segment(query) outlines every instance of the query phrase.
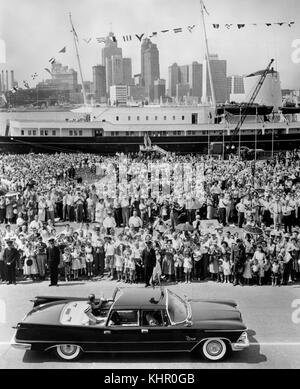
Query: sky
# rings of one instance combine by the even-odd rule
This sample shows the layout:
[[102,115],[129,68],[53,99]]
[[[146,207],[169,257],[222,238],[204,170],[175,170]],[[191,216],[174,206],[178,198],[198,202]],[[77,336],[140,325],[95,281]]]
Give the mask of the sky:
[[[202,63],[205,54],[203,29],[201,23],[200,0],[41,0],[0,0],[0,41],[4,40],[6,47],[6,63],[0,63],[0,69],[14,70],[16,79],[21,83],[24,79],[32,85],[47,78],[47,74],[43,69],[50,66],[48,61],[52,57],[66,65],[78,69],[68,13],[72,13],[73,23],[79,38],[79,48],[84,80],[92,80],[92,66],[101,63],[101,49],[104,45],[97,43],[95,38],[106,36],[110,30],[114,32],[123,51],[123,57],[132,57],[133,74],[140,73],[140,42],[135,37],[132,41],[124,42],[122,36],[140,34],[150,35],[154,31],[184,27],[184,32],[176,34],[172,31],[159,34],[151,40],[158,45],[159,53],[161,78],[168,79],[168,66],[175,62],[180,66],[196,61]],[[205,15],[209,48],[210,53],[217,53],[220,59],[227,59],[227,75],[248,74],[266,67],[271,58],[275,59],[275,69],[280,72],[282,88],[300,89],[300,63],[292,62],[293,42],[300,37],[300,0],[204,0],[209,15]],[[212,23],[227,24],[245,23],[246,27],[242,29],[223,27],[217,30],[212,27]],[[286,22],[296,22],[290,29],[287,25],[266,27],[265,23]],[[66,53],[61,55],[57,52],[66,45]],[[38,78],[32,83],[31,75],[38,72]],[[191,34],[187,29],[190,25],[196,25]],[[82,40],[92,37],[92,41],[88,45]],[[258,23],[251,27],[250,23]]]

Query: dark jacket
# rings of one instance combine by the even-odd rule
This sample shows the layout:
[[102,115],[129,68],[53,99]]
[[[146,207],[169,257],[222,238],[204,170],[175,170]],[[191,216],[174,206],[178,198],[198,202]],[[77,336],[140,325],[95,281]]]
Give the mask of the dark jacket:
[[49,266],[58,266],[60,262],[60,251],[58,247],[56,246],[52,247],[48,247],[47,250],[47,262]]
[[3,255],[3,260],[5,264],[12,263],[10,264],[15,264],[19,256],[19,253],[17,249],[13,247],[12,247],[10,251],[8,248],[5,248]]
[[151,248],[149,251],[146,247],[142,252],[142,260],[145,268],[146,267],[155,267],[156,263],[156,257],[154,248],[151,247]]

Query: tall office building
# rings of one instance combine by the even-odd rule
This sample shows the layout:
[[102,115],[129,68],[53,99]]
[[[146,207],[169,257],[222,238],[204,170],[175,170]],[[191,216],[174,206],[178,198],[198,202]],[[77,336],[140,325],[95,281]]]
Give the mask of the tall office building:
[[232,75],[232,76],[227,77],[227,86],[228,98],[230,98],[230,95],[243,94],[245,93],[244,83],[244,79],[243,76],[236,75]]
[[106,93],[106,76],[105,67],[102,65],[95,65],[97,66],[93,66],[92,71],[93,69],[93,93],[96,101],[99,102],[105,101]]
[[189,65],[181,65],[183,66],[179,66],[180,78],[180,83],[183,84],[189,84]]
[[160,78],[159,61],[159,52],[156,44],[153,44],[149,38],[144,38],[141,47],[141,77],[142,85],[145,85],[146,91],[150,91],[150,88],[154,86],[154,81]]
[[[220,60],[216,54],[213,55],[210,55],[209,62],[210,60],[210,65],[214,90],[215,93],[216,103],[225,103],[228,97],[227,94],[227,60]],[[203,66],[203,80],[202,87],[203,85],[202,97],[202,101],[205,102],[211,100],[212,96],[209,77],[207,60],[205,58]]]
[[202,94],[202,76],[203,68],[202,64],[199,63],[194,61],[190,66],[189,64],[189,80],[188,82],[190,86],[190,96],[201,98]]
[[112,55],[111,60],[111,85],[123,85],[123,60],[121,56],[119,55]]
[[133,84],[132,73],[132,63],[131,58],[123,58],[123,84],[126,85],[131,85]]
[[114,85],[110,87],[110,101],[111,105],[117,105],[115,106],[121,105],[125,105],[127,104],[128,94],[128,87],[125,85]]
[[105,66],[106,70],[106,91],[108,95],[110,91],[110,86],[113,85],[112,80],[113,76],[112,75],[112,56],[118,56],[122,58],[122,48],[117,47],[117,41],[114,37],[114,35],[111,31],[106,38],[105,45],[106,46],[102,48],[102,66]]
[[52,64],[51,71],[52,77],[51,84],[56,85],[57,88],[63,90],[78,91],[78,87],[77,72],[73,69],[69,69],[68,66],[64,66],[60,63],[58,62],[54,62],[56,63]]
[[177,63],[175,63],[168,67],[168,95],[171,97],[175,97],[176,95],[176,85],[180,83],[181,81],[180,73],[180,69]]
[[166,81],[163,79],[158,79],[154,81],[153,94],[153,100],[158,103],[160,102],[160,100],[165,98],[166,86]]

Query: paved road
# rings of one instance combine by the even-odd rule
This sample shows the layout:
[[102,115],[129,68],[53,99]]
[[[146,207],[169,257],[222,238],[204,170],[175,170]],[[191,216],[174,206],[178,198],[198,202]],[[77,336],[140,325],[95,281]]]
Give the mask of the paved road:
[[[59,288],[48,288],[48,282],[36,283],[26,283],[15,285],[0,285],[0,305],[6,305],[6,313],[0,309],[0,368],[76,368],[106,368],[110,369],[131,368],[145,368],[149,369],[158,368],[166,369],[175,368],[272,368],[300,368],[300,324],[293,323],[292,316],[292,301],[300,298],[300,285],[294,285],[279,287],[264,286],[260,287],[252,286],[246,287],[218,284],[212,282],[173,285],[169,288],[179,293],[186,294],[190,297],[213,298],[227,298],[236,300],[243,315],[243,318],[249,329],[249,338],[252,345],[245,351],[234,353],[229,360],[218,363],[207,363],[200,359],[186,354],[168,355],[135,355],[131,354],[125,355],[86,355],[78,362],[60,362],[50,354],[12,349],[9,344],[14,332],[12,328],[30,309],[32,304],[29,300],[37,295],[55,295],[86,296],[92,292],[99,296],[103,293],[110,297],[116,285],[116,281],[102,281],[96,281],[61,283]],[[134,287],[144,288],[142,284]]]

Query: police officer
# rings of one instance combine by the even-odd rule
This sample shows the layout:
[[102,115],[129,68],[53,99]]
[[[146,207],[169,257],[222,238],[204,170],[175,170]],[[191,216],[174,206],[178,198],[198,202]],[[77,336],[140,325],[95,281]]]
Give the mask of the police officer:
[[146,247],[142,252],[142,259],[144,267],[145,277],[145,287],[151,286],[150,285],[150,281],[153,271],[154,266],[155,268],[156,262],[156,257],[154,248],[152,247],[152,243],[149,237],[146,240]]
[[237,239],[236,244],[233,244],[232,246],[231,259],[233,263],[234,286],[238,284],[243,286],[242,281],[242,277],[244,269],[246,258],[245,247],[243,243],[240,239]]
[[18,250],[13,246],[13,241],[11,240],[7,240],[7,248],[5,248],[3,255],[3,260],[6,267],[7,284],[16,284],[16,263],[19,256]]
[[57,286],[58,280],[58,266],[60,262],[60,253],[59,248],[53,243],[55,242],[54,238],[50,238],[48,241],[49,243],[49,247],[47,247],[47,262],[50,272],[50,282],[49,286]]

